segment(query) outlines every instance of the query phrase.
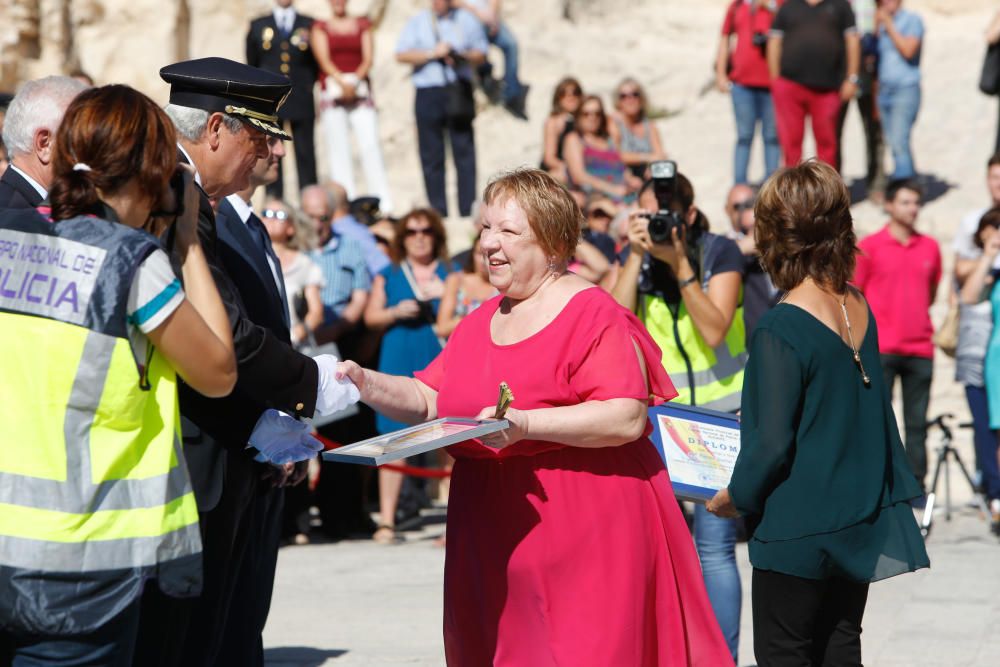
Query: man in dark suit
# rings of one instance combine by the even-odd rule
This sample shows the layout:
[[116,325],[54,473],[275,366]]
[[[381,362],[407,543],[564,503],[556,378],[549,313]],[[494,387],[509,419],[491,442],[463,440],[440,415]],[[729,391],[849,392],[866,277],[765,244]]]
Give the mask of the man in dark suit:
[[[256,244],[266,259],[262,267],[239,270],[225,260],[225,242],[211,204],[248,187],[255,164],[271,155],[268,137],[289,137],[278,125],[276,111],[291,87],[285,78],[221,58],[207,58],[163,67],[160,76],[172,86],[167,111],[178,131],[180,157],[194,167],[201,194],[199,205],[199,238],[232,325],[239,379],[230,397],[209,400],[179,382],[184,448],[199,509],[203,541],[204,591],[194,605],[145,598],[136,664],[233,665],[262,665],[261,612],[228,616],[238,592],[241,605],[266,612],[271,591],[271,578],[261,579],[259,563],[271,552],[257,498],[270,490],[271,480],[261,481],[262,468],[247,444],[260,416],[270,407],[298,417],[329,413],[336,363],[329,357],[310,358],[296,353],[288,344],[287,327],[273,301],[262,306],[255,301],[265,297],[243,283],[269,271],[263,244]],[[294,473],[290,467],[268,467],[272,477],[281,485]],[[248,265],[259,262],[259,254],[245,258]],[[164,244],[173,246],[169,230]],[[231,652],[232,640],[243,644]]]
[[[249,65],[280,74],[291,79],[292,89],[288,99],[279,112],[279,118],[290,125],[293,138],[299,189],[316,183],[316,166],[314,144],[315,107],[313,89],[317,79],[318,67],[310,48],[310,32],[314,19],[297,13],[290,0],[276,0],[276,5],[272,13],[253,20],[246,37],[246,58]],[[283,175],[279,167],[279,173],[275,182],[267,186],[267,194],[283,198]]]
[[87,86],[69,77],[52,76],[27,82],[9,104],[3,126],[3,141],[10,159],[10,165],[0,178],[0,210],[11,208],[19,209],[36,207],[45,199],[52,180],[51,157],[56,131],[69,104]]
[[[263,223],[251,207],[250,199],[258,187],[272,184],[278,177],[281,158],[286,154],[282,140],[272,136],[268,140],[270,150],[268,157],[259,159],[251,173],[248,187],[221,200],[216,208],[216,225],[219,241],[219,255],[246,306],[249,319],[269,330],[286,344],[291,345],[287,300],[280,262],[274,251]],[[261,636],[268,615],[281,531],[284,502],[284,484],[293,485],[301,483],[305,478],[307,462],[303,461],[288,475],[266,468],[261,471],[271,479],[258,484],[249,509],[252,547],[244,556],[230,608],[221,654],[232,664],[249,665],[260,664],[263,650]]]

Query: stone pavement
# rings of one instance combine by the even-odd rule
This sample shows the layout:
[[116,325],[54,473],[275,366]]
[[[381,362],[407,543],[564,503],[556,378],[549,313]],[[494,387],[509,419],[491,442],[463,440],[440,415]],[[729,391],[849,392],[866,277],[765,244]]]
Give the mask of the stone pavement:
[[[443,550],[432,543],[443,529],[440,509],[428,516],[429,526],[407,534],[406,543],[388,547],[360,541],[284,548],[280,553],[273,605],[264,640],[268,667],[345,667],[406,665],[433,666],[444,664],[441,634]],[[1000,541],[988,533],[987,525],[967,503],[970,496],[956,468],[951,468],[955,509],[951,523],[937,513],[928,545],[933,568],[872,585],[864,623],[863,652],[867,667],[995,667],[1000,664]],[[749,590],[750,572],[745,545],[740,544],[737,555],[744,586],[740,665],[754,664]],[[957,444],[967,463],[972,459],[965,431]],[[932,434],[928,444],[935,445],[937,434]]]

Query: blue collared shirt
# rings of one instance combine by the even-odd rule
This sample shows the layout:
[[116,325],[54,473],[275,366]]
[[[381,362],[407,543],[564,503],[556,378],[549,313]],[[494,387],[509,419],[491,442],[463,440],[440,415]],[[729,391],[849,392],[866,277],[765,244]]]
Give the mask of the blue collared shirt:
[[371,231],[353,216],[349,214],[332,220],[332,227],[336,233],[346,239],[351,239],[357,242],[362,248],[370,277],[374,277],[384,268],[390,264],[390,260],[379,248]]
[[[919,66],[922,48],[922,44],[912,59],[908,60],[903,57],[887,33],[883,26],[879,32],[878,40],[879,50],[879,69],[878,73],[879,83],[888,86],[902,86],[919,84],[921,78]],[[902,35],[908,37],[918,37],[922,42],[924,34],[924,25],[919,15],[900,8],[893,16],[892,21],[897,31]]]
[[[400,35],[396,48],[396,53],[414,50],[432,50],[439,41],[445,41],[459,52],[474,50],[486,53],[489,47],[489,43],[482,25],[474,15],[464,9],[456,9],[437,19],[437,31],[434,26],[433,14],[431,10],[425,10],[412,17],[405,25]],[[454,81],[457,76],[467,80],[472,80],[472,68],[466,63],[455,69],[435,60],[413,68],[412,82],[416,88],[440,87]]]
[[324,324],[330,324],[338,319],[350,301],[353,291],[358,289],[368,291],[371,285],[371,280],[369,276],[362,249],[358,242],[334,232],[328,242],[321,248],[310,253],[310,258],[321,268],[326,284],[321,289],[321,298],[324,308]]

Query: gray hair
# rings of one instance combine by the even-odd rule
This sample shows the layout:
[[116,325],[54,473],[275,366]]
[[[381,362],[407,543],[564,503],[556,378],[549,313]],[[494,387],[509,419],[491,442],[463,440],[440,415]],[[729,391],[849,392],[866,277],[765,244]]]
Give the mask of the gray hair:
[[326,188],[317,184],[313,184],[302,189],[300,195],[300,202],[309,192],[316,191],[322,193],[328,210],[328,214],[332,215],[337,210],[336,199],[332,193]]
[[51,76],[26,82],[9,105],[3,125],[2,139],[12,156],[16,154],[26,154],[32,152],[35,132],[44,129],[55,133],[70,103],[81,92],[88,87],[81,82],[68,76]]
[[[205,110],[192,108],[173,104],[168,104],[163,110],[172,121],[180,137],[196,144],[205,132],[211,113]],[[223,122],[226,128],[233,134],[238,133],[243,126],[243,122],[231,115],[223,114]]]

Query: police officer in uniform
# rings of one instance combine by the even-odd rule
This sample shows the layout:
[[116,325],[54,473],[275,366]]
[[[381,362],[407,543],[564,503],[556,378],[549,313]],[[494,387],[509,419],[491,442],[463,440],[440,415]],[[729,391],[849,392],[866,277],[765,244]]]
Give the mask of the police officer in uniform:
[[[273,582],[273,557],[278,545],[257,504],[273,483],[262,475],[291,474],[293,470],[259,462],[247,445],[260,417],[271,407],[297,417],[335,412],[331,399],[336,393],[335,359],[327,355],[311,359],[292,350],[285,336],[253,320],[243,298],[251,296],[223,260],[212,203],[248,186],[255,163],[269,155],[268,137],[289,138],[278,122],[277,111],[291,88],[287,78],[223,58],[207,58],[168,65],[159,74],[172,87],[166,111],[177,127],[180,158],[194,167],[199,190],[199,237],[232,327],[239,377],[233,393],[222,399],[208,399],[182,384],[179,390],[184,446],[199,510],[204,549],[204,593],[191,608],[181,609],[171,600],[144,600],[136,665],[262,665],[263,656],[260,632],[263,625],[246,619],[265,618]],[[258,613],[227,618],[236,590],[256,608]],[[244,562],[271,562],[270,571],[243,566]],[[267,274],[266,247],[260,245],[261,273]],[[164,244],[171,249],[173,240],[168,229]]]
[[[310,29],[315,19],[296,12],[290,0],[276,0],[276,5],[271,14],[257,18],[252,22],[246,38],[246,59],[248,64],[272,72],[279,73],[291,79],[292,88],[290,96],[278,114],[281,121],[289,123],[293,139],[299,190],[317,182],[314,143],[315,106],[313,92],[318,74],[318,67],[309,45]],[[283,198],[283,176],[279,170],[279,178],[266,188],[267,194]]]

